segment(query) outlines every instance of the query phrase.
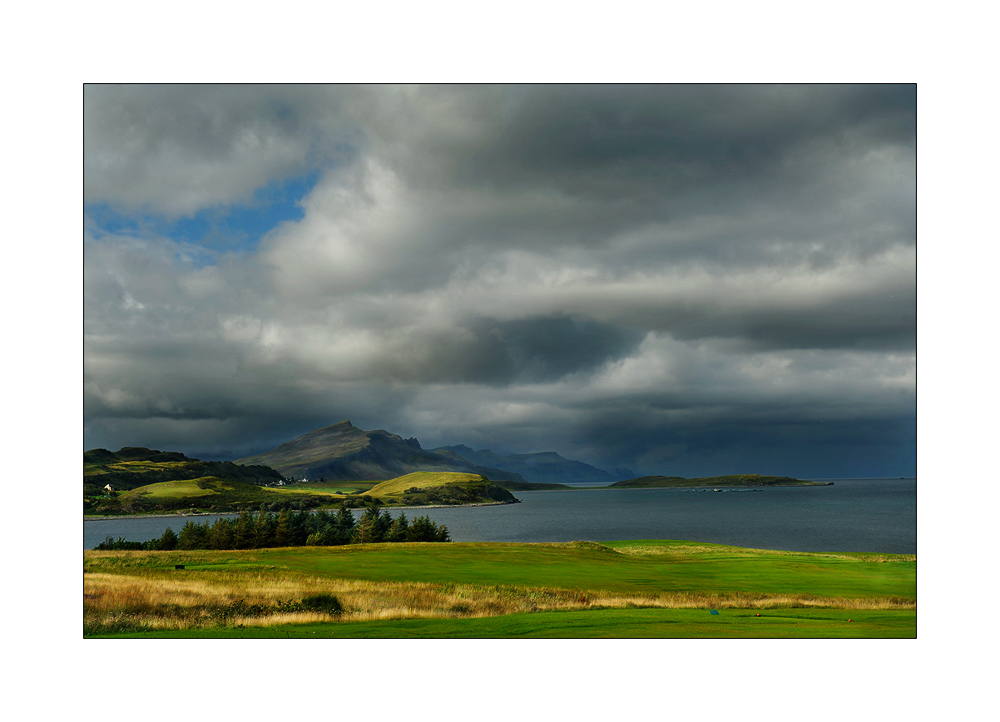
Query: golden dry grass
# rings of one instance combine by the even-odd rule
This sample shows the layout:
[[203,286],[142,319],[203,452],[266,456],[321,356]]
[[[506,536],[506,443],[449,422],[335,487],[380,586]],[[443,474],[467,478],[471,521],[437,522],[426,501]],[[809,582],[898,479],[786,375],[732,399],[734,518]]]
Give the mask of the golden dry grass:
[[[119,553],[109,571],[92,571],[84,573],[84,609],[85,633],[152,628],[188,629],[246,625],[262,626],[323,621],[351,621],[414,618],[450,618],[496,616],[522,612],[606,608],[729,608],[762,609],[782,607],[835,607],[845,609],[915,609],[914,600],[901,598],[859,599],[827,598],[807,595],[757,594],[720,595],[681,593],[635,594],[499,585],[439,584],[407,582],[381,582],[324,578],[272,567],[255,570],[176,573],[130,567],[130,553]],[[309,611],[288,611],[287,605],[312,595],[334,594],[344,607],[343,614],[333,615]]]

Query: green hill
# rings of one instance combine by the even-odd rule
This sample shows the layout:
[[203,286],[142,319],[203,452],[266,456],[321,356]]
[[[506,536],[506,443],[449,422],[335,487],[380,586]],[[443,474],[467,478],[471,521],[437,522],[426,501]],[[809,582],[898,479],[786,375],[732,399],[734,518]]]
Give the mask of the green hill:
[[416,472],[377,484],[365,493],[369,496],[376,498],[384,504],[412,506],[434,504],[462,504],[496,502],[514,503],[518,500],[508,491],[480,474],[447,472]]
[[823,485],[816,482],[805,481],[788,477],[765,476],[753,474],[742,474],[711,477],[694,478],[690,479],[682,477],[670,476],[648,476],[617,482],[609,486],[616,488],[668,488],[707,487],[747,487]]
[[[121,493],[155,484],[213,478],[234,484],[256,488],[281,482],[283,478],[280,473],[266,466],[243,466],[228,462],[203,461],[190,458],[179,452],[164,452],[141,447],[125,447],[115,453],[105,449],[93,449],[83,453],[83,477],[84,509],[104,513],[115,513],[115,500]],[[114,491],[109,492],[104,488],[110,485]]]
[[215,477],[205,477],[195,479],[160,482],[143,486],[117,494],[97,508],[101,514],[187,511],[214,512],[237,511],[257,509],[263,504],[277,508],[289,506],[308,508],[337,505],[346,499],[345,495],[319,490],[290,489],[286,487],[268,488],[241,481],[227,480]]

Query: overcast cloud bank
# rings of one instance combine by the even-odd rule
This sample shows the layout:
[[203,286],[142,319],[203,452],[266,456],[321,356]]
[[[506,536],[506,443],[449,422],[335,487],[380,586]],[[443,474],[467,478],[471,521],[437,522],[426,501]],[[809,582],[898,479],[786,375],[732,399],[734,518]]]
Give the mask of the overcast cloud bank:
[[339,420],[419,438],[425,448],[455,443],[520,452],[549,450],[605,468],[687,476],[748,472],[814,477],[916,474],[916,98],[913,86],[87,86],[85,90],[84,368],[85,448],[147,445],[206,458],[242,457]]

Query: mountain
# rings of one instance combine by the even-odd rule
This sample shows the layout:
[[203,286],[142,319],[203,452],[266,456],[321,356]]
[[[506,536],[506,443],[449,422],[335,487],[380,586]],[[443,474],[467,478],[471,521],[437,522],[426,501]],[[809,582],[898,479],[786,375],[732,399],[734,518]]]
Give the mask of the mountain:
[[464,445],[442,447],[432,450],[439,454],[449,453],[475,465],[495,468],[520,474],[529,483],[551,483],[568,485],[577,484],[598,484],[609,485],[621,478],[629,478],[633,475],[626,469],[616,469],[615,475],[582,462],[567,459],[554,452],[543,452],[524,454],[499,455],[487,449],[476,451]]
[[444,455],[422,449],[416,437],[407,439],[384,430],[365,431],[352,425],[350,421],[342,422],[312,431],[267,452],[237,459],[236,464],[269,466],[290,478],[316,480],[385,480],[420,471],[479,473],[502,485],[506,482],[527,483],[517,473],[477,465],[454,455]]

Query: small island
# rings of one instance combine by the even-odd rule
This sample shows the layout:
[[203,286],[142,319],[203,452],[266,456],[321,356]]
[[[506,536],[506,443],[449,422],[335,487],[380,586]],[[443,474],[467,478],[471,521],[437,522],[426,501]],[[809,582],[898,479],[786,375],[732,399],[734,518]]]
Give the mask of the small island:
[[780,476],[768,476],[753,474],[733,475],[696,478],[687,478],[675,476],[647,476],[612,483],[609,488],[688,488],[711,487],[755,487],[794,486],[818,486],[833,485]]

